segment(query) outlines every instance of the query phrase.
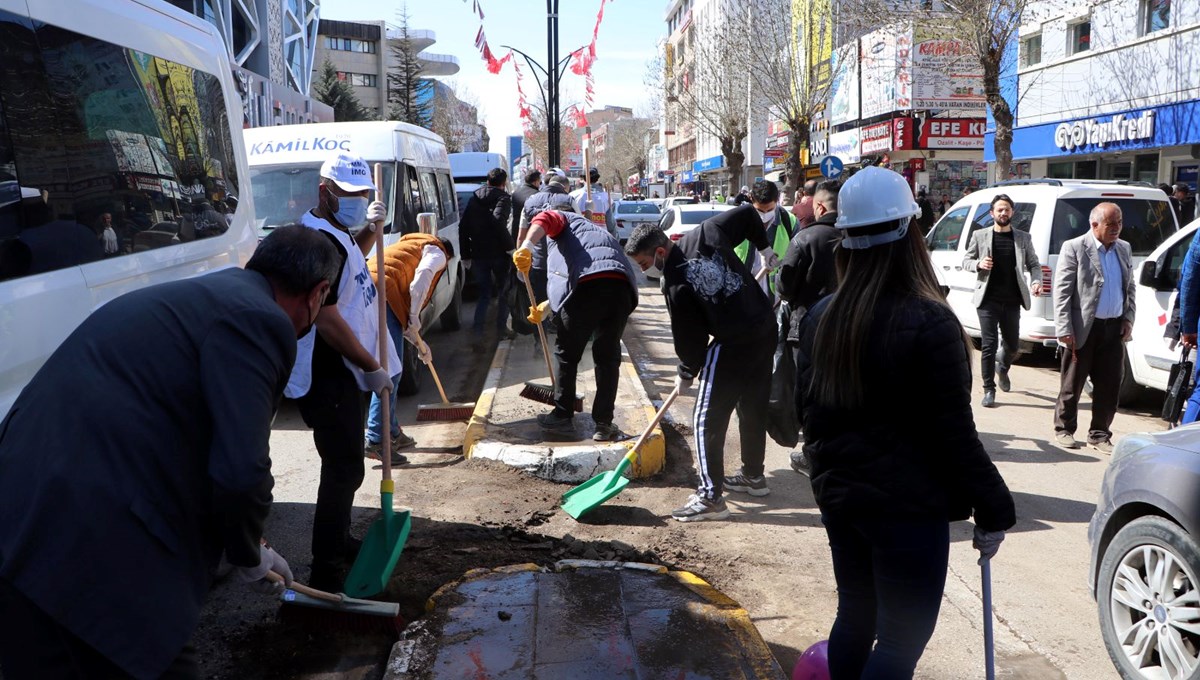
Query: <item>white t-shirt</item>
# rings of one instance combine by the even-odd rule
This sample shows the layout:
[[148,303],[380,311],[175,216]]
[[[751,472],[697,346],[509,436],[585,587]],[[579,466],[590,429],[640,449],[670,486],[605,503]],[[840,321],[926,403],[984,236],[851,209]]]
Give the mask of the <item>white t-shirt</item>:
[[[347,254],[338,285],[336,307],[362,345],[379,361],[377,291],[361,251],[348,234],[331,226],[328,222],[308,211],[301,218],[299,224],[334,235]],[[290,398],[297,398],[308,393],[312,378],[312,357],[316,331],[315,326],[297,342],[297,358],[284,395]],[[401,372],[402,365],[390,336],[386,332],[389,372],[393,377]],[[354,376],[360,389],[369,391],[363,372],[359,367],[343,357],[344,363]]]

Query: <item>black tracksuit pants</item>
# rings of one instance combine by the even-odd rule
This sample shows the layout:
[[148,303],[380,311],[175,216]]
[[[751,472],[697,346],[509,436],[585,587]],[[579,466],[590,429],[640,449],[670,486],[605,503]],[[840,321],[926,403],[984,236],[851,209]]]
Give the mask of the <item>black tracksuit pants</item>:
[[592,406],[593,420],[599,424],[612,424],[618,386],[621,355],[621,339],[628,319],[633,309],[633,292],[627,279],[597,278],[580,281],[554,319],[557,331],[555,355],[558,363],[558,375],[555,397],[556,403],[555,414],[565,417],[574,414],[578,364],[589,340],[591,340],[596,379],[596,391]]
[[775,334],[767,334],[760,340],[742,344],[725,344],[714,342],[709,345],[703,369],[698,377],[698,389],[694,412],[694,427],[696,439],[696,464],[700,479],[698,494],[710,499],[722,497],[723,489],[725,439],[732,413],[736,410],[739,420],[742,469],[747,476],[761,476],[764,472],[766,432],[766,414],[769,401],[775,344]]
[[364,479],[364,431],[368,394],[361,390],[339,354],[318,337],[313,352],[312,382],[309,392],[297,401],[304,422],[313,429],[314,442],[321,460],[321,470],[314,517],[311,549],[314,567],[337,567],[345,558],[354,496]]

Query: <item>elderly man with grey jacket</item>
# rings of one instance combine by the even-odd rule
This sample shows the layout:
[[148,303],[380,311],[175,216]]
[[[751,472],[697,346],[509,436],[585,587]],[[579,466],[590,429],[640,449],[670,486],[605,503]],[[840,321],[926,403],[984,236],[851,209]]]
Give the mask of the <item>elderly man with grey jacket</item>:
[[1124,365],[1124,343],[1130,339],[1135,315],[1135,289],[1131,245],[1119,238],[1122,227],[1122,212],[1117,204],[1105,202],[1095,206],[1089,215],[1090,232],[1063,244],[1055,273],[1053,289],[1056,333],[1063,348],[1060,394],[1055,409],[1056,442],[1066,448],[1078,448],[1075,438],[1079,395],[1089,376],[1093,384],[1092,416],[1086,441],[1105,454],[1112,451],[1110,427],[1115,414]]
[[[1030,309],[1032,296],[1041,294],[1041,268],[1031,237],[1027,232],[1012,228],[1015,204],[1006,194],[997,194],[991,202],[992,227],[975,232],[966,252],[963,268],[978,275],[973,301],[977,309],[981,332],[981,370],[984,392],[982,407],[995,406],[996,372],[1000,389],[1007,393],[1011,388],[1009,369],[1019,350],[1019,322],[1021,308]],[[1027,271],[1032,282],[1032,291],[1024,276]],[[1001,338],[1003,342],[998,354],[997,347]]]

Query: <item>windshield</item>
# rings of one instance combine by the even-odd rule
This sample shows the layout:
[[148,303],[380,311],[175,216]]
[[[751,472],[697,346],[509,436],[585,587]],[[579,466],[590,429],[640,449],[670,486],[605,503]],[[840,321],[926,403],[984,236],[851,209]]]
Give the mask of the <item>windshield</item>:
[[[256,226],[259,238],[265,237],[272,229],[290,224],[297,223],[303,214],[317,206],[320,163],[251,167],[250,174],[256,217]],[[383,196],[392,196],[393,166],[385,162],[383,166],[384,191]],[[393,212],[393,207],[389,205],[388,226]],[[375,195],[369,195],[370,200],[375,200]]]
[[705,220],[716,216],[725,211],[713,210],[689,210],[687,211],[680,211],[680,220],[682,224],[699,224]]
[[653,203],[623,203],[618,206],[617,210],[618,214],[659,214],[658,208]]
[[1134,256],[1147,256],[1171,234],[1176,231],[1176,224],[1169,203],[1165,200],[1122,198],[1060,198],[1055,207],[1050,253],[1058,255],[1064,242],[1087,233],[1090,229],[1089,215],[1091,210],[1100,202],[1116,203],[1121,210],[1123,227],[1119,238],[1129,242]]

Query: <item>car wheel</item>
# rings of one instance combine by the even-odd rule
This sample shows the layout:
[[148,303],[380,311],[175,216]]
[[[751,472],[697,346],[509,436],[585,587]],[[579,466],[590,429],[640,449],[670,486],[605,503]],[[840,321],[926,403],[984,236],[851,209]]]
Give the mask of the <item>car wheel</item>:
[[1181,527],[1163,517],[1151,516],[1134,520],[1119,531],[1105,550],[1100,566],[1097,596],[1102,635],[1110,657],[1125,680],[1183,680],[1194,677],[1200,662],[1200,590],[1196,575],[1200,569],[1200,551],[1192,538]]
[[[442,313],[439,318],[440,324],[443,331],[457,331],[460,327],[460,321],[462,302],[463,286],[459,285],[454,294],[451,303]],[[459,280],[461,283],[463,274],[459,272]]]
[[404,354],[402,361],[404,368],[400,381],[397,387],[397,395],[410,396],[418,393],[421,385],[421,375],[424,368],[420,361],[416,348],[406,340],[404,340]]

